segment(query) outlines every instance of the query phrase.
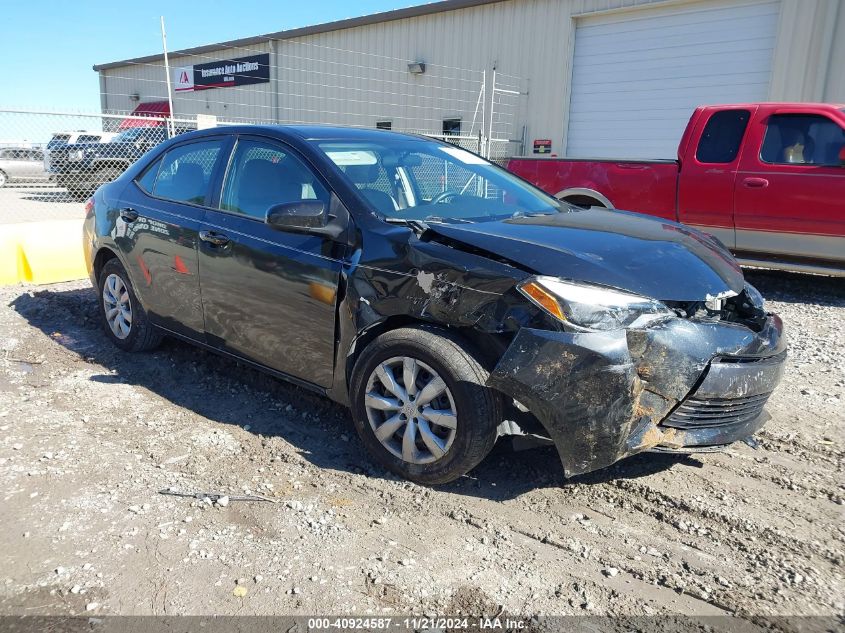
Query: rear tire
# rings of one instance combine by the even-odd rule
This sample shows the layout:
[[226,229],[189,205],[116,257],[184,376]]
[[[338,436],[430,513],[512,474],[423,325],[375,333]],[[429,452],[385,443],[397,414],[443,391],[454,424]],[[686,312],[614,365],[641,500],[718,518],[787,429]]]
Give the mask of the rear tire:
[[[448,483],[467,473],[486,457],[495,443],[497,427],[502,417],[499,395],[485,385],[488,373],[466,349],[466,343],[441,329],[422,326],[394,330],[381,335],[365,348],[353,369],[350,394],[354,422],[359,435],[370,453],[391,472],[417,483],[429,485]],[[391,376],[396,380],[391,389],[386,386]]]
[[4,171],[0,171],[0,188],[2,188],[7,184],[8,180],[7,176]]
[[118,347],[126,351],[137,352],[152,350],[159,345],[164,336],[162,332],[150,323],[145,312],[136,295],[125,269],[118,259],[114,258],[107,261],[100,272],[98,281],[100,313],[107,336]]

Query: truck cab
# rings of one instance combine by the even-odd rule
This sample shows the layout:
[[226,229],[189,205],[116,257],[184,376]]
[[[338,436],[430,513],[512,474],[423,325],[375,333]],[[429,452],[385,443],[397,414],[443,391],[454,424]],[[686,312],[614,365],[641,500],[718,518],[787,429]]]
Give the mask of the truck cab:
[[677,214],[681,222],[700,227],[717,236],[746,264],[772,265],[775,256],[780,266],[801,269],[845,267],[845,107],[821,104],[758,104],[699,108],[695,112],[679,147]]
[[845,276],[845,105],[802,103],[758,103],[699,107],[695,110],[680,141],[676,160],[551,159],[513,158],[507,168],[550,193],[577,205],[629,210],[683,222],[715,235],[734,252],[741,264]]

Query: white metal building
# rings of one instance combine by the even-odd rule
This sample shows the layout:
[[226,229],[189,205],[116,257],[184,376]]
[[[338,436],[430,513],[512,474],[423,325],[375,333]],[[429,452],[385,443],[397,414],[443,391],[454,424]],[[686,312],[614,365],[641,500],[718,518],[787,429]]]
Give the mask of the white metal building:
[[[224,120],[324,122],[475,135],[486,125],[494,135],[526,139],[525,152],[531,153],[535,140],[551,140],[551,152],[569,156],[672,157],[691,110],[699,104],[773,100],[845,102],[845,2],[841,0],[448,0],[425,5],[170,53],[175,116],[210,114]],[[158,55],[99,65],[102,111],[129,111],[167,98],[163,57]],[[240,60],[263,55],[269,60],[267,77],[244,85],[199,89],[190,80],[204,81],[198,71],[222,60]],[[492,92],[494,68],[500,93]],[[233,65],[220,73],[238,71]]]

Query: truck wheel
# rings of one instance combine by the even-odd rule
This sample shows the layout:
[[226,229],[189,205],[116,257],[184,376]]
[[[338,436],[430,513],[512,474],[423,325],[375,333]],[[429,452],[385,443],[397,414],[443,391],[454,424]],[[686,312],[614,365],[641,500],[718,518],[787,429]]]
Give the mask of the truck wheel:
[[158,346],[163,338],[163,333],[149,322],[146,313],[138,300],[125,269],[118,259],[114,258],[106,262],[101,271],[98,280],[100,312],[103,319],[103,324],[107,335],[116,346],[126,351],[136,352],[150,350]]
[[501,403],[497,394],[485,385],[488,373],[466,349],[466,344],[444,331],[429,327],[396,329],[379,336],[364,349],[352,372],[351,393],[353,418],[359,435],[370,453],[389,470],[409,480],[428,485],[448,483],[467,473],[485,458],[495,444],[497,427],[501,420]]
[[0,171],[0,188],[4,187],[7,183],[8,180],[6,174],[2,171]]
[[565,197],[563,200],[569,203],[582,208],[588,208],[592,207],[607,208],[606,205],[599,201],[589,197],[580,196]]

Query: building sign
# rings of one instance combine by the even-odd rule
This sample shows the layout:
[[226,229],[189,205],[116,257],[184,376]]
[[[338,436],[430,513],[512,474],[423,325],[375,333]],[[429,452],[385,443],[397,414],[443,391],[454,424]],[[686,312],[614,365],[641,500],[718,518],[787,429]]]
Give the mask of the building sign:
[[178,92],[183,91],[190,91],[194,90],[194,84],[193,69],[192,65],[187,67],[177,68],[173,70],[173,78],[174,90]]
[[234,87],[262,83],[268,83],[270,79],[269,53],[205,63],[176,69],[173,78],[175,91],[194,91],[215,88]]
[[552,143],[551,139],[535,139],[533,142],[533,153],[538,154],[542,154],[549,153],[551,150]]

